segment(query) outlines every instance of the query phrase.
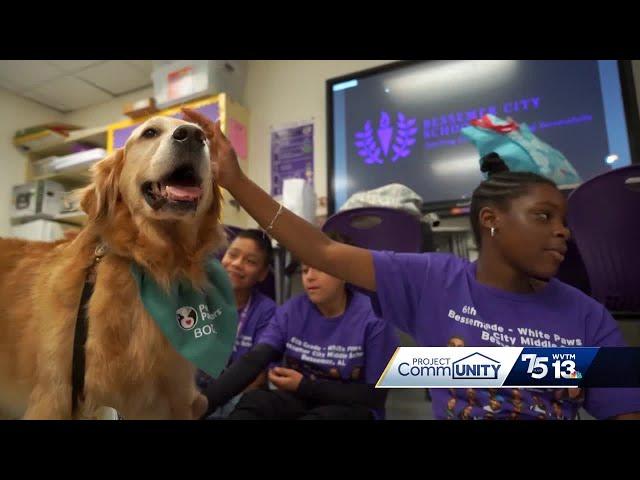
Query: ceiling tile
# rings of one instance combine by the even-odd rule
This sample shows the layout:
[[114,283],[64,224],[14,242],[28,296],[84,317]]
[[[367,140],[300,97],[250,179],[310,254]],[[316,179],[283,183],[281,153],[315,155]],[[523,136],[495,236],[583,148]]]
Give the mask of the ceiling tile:
[[0,76],[18,86],[20,91],[24,91],[55,78],[59,77],[64,74],[56,67],[43,60],[0,60]]
[[97,88],[79,79],[72,76],[66,76],[24,93],[33,95],[37,99],[58,109],[63,110],[74,110],[101,103],[110,100],[112,96]]
[[80,71],[92,65],[104,62],[104,60],[48,60],[48,63],[52,64],[66,73],[72,73]]
[[150,76],[143,73],[136,67],[123,61],[109,61],[95,66],[93,66],[75,75],[97,86],[117,95],[148,86],[152,83]]

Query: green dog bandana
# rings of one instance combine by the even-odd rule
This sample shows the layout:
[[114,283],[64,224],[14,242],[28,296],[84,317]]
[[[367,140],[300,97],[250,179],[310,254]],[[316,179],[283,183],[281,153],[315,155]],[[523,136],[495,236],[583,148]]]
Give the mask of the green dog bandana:
[[182,281],[173,284],[168,295],[155,281],[150,274],[136,264],[132,264],[132,273],[137,283],[144,306],[166,337],[177,351],[199,368],[215,378],[226,365],[234,344],[238,319],[233,290],[226,273],[218,260],[212,259],[205,266],[210,285],[201,293],[192,288],[188,282]]

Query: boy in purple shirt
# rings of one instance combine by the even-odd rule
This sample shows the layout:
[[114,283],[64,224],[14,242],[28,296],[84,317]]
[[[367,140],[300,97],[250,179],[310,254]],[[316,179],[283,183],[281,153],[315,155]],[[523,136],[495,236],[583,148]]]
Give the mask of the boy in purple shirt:
[[[226,188],[259,224],[303,262],[376,294],[375,302],[383,318],[409,333],[423,346],[446,346],[454,336],[468,346],[510,345],[515,346],[623,346],[624,342],[614,320],[602,305],[575,289],[553,278],[564,257],[569,232],[565,224],[566,200],[553,182],[544,177],[529,172],[511,172],[497,155],[488,155],[481,167],[490,177],[478,186],[472,196],[470,219],[480,251],[478,261],[472,263],[452,255],[434,254],[397,254],[371,251],[333,242],[319,230],[285,209],[243,174],[231,145],[218,126],[196,111],[184,109],[186,117],[202,126],[212,144],[211,153],[218,183]],[[473,393],[446,389],[431,389],[437,418],[574,418],[579,404],[597,418],[640,419],[640,389],[592,389],[583,392],[560,390],[521,391],[517,394],[504,391],[494,393],[479,389]]]
[[255,288],[256,284],[265,280],[273,256],[270,238],[264,232],[254,229],[247,229],[239,233],[227,250],[221,262],[228,274],[234,290],[239,316],[238,331],[229,364],[234,362],[251,348],[274,314],[276,306],[275,302]]
[[[250,229],[239,232],[226,251],[221,262],[227,273],[233,287],[238,311],[238,327],[235,342],[228,366],[234,362],[251,348],[274,314],[276,306],[274,301],[257,290],[254,286],[266,278],[271,261],[272,253],[271,241],[265,233],[254,229]],[[266,371],[262,371],[251,384],[247,386],[247,390],[264,387],[266,383]],[[204,390],[213,379],[204,372],[199,371],[197,375],[197,382],[200,389]],[[232,410],[239,396],[216,412],[216,417],[224,417]]]

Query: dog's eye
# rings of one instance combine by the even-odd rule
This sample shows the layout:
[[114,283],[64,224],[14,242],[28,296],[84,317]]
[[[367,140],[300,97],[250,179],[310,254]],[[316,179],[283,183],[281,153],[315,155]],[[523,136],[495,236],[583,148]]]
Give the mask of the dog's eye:
[[148,138],[152,138],[158,135],[158,131],[156,129],[152,128],[147,128],[142,134],[143,137]]

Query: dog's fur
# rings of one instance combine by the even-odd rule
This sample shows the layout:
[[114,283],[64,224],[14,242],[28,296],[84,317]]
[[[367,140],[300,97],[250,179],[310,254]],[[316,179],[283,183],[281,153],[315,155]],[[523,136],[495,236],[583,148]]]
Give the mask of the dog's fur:
[[[196,288],[206,284],[204,260],[221,247],[224,241],[219,219],[221,194],[214,182],[209,156],[209,146],[205,141],[201,150],[179,150],[171,134],[187,121],[155,116],[133,132],[126,145],[95,165],[92,183],[82,191],[82,207],[88,216],[87,224],[75,239],[49,243],[0,238],[0,416],[7,418],[51,419],[92,418],[97,407],[105,405],[115,408],[126,418],[185,419],[197,418],[205,411],[206,399],[198,393],[194,380],[195,367],[175,351],[144,308],[130,269],[132,261],[143,267],[164,287],[180,277],[189,279]],[[179,162],[191,162],[201,178],[202,193],[195,210],[166,209],[154,210],[142,195],[142,183],[157,181]],[[71,380],[73,343],[77,312],[87,269],[92,265],[96,246],[103,241],[109,250],[97,267],[95,289],[88,306],[88,334],[86,349],[85,392],[77,413],[72,415]],[[158,135],[144,136],[149,127],[155,129]]]

